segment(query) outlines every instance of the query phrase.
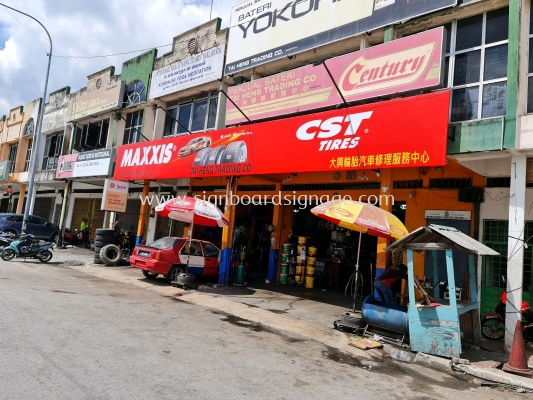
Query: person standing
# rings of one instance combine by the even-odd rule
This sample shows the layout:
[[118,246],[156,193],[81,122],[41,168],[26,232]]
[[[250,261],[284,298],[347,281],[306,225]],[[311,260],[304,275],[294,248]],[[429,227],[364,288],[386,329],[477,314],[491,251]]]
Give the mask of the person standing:
[[379,300],[375,295],[376,300],[380,301],[384,301],[391,304],[394,304],[394,300],[393,293],[391,287],[394,283],[400,279],[408,280],[407,271],[407,266],[404,264],[400,264],[396,267],[394,266],[390,266],[374,281],[374,287],[380,298]]
[[88,219],[87,218],[83,218],[83,219],[80,226],[80,232],[82,232],[83,233],[87,228]]

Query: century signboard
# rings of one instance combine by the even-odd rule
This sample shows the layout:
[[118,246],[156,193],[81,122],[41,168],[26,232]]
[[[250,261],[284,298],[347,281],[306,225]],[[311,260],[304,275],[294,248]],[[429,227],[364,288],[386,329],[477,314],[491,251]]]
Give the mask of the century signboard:
[[328,171],[381,168],[407,168],[445,165],[450,94],[449,89],[429,94],[318,113],[202,133],[121,146],[118,150],[114,175],[116,180],[167,179],[212,176],[244,175]]
[[[228,88],[228,94],[238,107],[231,102],[227,102],[226,124],[231,125],[246,120],[243,113],[252,120],[262,119],[339,104],[343,102],[343,98],[349,102],[403,92],[439,87],[442,83],[443,71],[444,27],[435,29],[325,61],[323,65],[309,65],[296,69]],[[334,83],[325,68],[329,69],[335,82]]]
[[101,150],[96,150],[62,156],[59,159],[56,174],[56,179],[102,176],[107,176],[111,174],[112,160],[115,152],[114,149],[99,149]]
[[153,99],[172,93],[213,81],[220,79],[222,76],[224,60],[224,49],[225,45],[221,45],[192,56],[181,60],[162,68],[153,71],[149,97]]
[[249,0],[232,8],[230,30],[225,71],[227,75],[257,66],[264,63],[308,50],[378,28],[456,5],[457,0],[316,0],[297,1],[281,0]]
[[79,120],[87,117],[101,114],[122,107],[124,88],[124,84],[122,81],[118,81],[70,100],[68,105],[67,112],[66,121],[70,122]]

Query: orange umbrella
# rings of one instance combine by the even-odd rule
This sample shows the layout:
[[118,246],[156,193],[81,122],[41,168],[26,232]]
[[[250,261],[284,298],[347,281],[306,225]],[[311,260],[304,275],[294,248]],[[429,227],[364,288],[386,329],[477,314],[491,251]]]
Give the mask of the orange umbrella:
[[[398,240],[410,234],[402,222],[394,215],[380,208],[367,203],[356,201],[339,199],[323,203],[311,209],[312,213],[341,227],[360,232],[359,237],[357,259],[355,267],[355,271],[353,275],[355,287],[353,301],[353,308],[355,312],[357,292],[357,284],[359,277],[359,258],[362,233],[367,233],[371,235],[389,239]],[[346,290],[351,283],[351,277]]]

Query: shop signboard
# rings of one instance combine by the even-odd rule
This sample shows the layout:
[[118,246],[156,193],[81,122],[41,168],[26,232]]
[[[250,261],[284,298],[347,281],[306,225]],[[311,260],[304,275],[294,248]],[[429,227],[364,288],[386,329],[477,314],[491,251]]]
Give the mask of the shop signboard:
[[289,56],[382,27],[457,5],[457,0],[375,0],[339,1],[312,0],[302,1],[277,0],[248,0],[232,8],[225,74],[230,75],[278,59]]
[[425,219],[436,219],[459,220],[471,220],[471,211],[458,211],[436,210],[425,210]]
[[117,109],[122,107],[124,91],[124,84],[121,80],[117,82],[113,82],[106,86],[103,86],[93,91],[72,99],[69,102],[67,110],[66,121],[69,122],[76,121],[88,117],[97,115]]
[[8,179],[9,175],[10,168],[11,164],[11,161],[5,161],[0,163],[0,181],[4,181]]
[[174,63],[159,69],[153,71],[149,97],[151,99],[159,98],[165,95],[173,93],[196,86],[221,79],[223,70],[225,45],[220,45]]
[[343,102],[342,96],[348,102],[412,91],[438,87],[442,85],[444,63],[443,58],[445,30],[441,27],[432,30],[324,61],[335,82],[333,82],[324,65],[310,65],[228,88],[228,94],[238,107],[230,102],[227,102],[226,125],[247,121],[238,108],[252,120],[262,119],[339,104]]
[[324,112],[190,135],[120,146],[118,150],[114,176],[118,180],[166,179],[213,176],[246,175],[366,169],[427,167],[445,165],[447,140],[450,90]]
[[101,150],[96,150],[62,156],[59,159],[56,174],[56,179],[103,176],[107,176],[111,175],[112,160],[115,152],[114,149],[99,149]]
[[104,188],[101,206],[101,210],[105,211],[125,213],[126,212],[127,200],[128,199],[129,183],[110,179],[105,179]]

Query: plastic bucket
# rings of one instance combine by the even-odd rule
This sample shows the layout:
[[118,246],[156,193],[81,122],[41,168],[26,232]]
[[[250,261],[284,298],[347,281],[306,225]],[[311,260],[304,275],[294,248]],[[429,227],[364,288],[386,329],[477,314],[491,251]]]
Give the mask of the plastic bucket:
[[297,265],[298,264],[302,265],[303,263],[300,256],[298,256],[296,257],[297,261]]
[[305,284],[306,288],[313,288],[314,286],[314,277],[306,277],[305,280]]
[[314,266],[316,263],[316,257],[308,257],[307,260],[307,265],[310,266]]
[[298,253],[299,255],[302,251],[305,252],[306,250],[306,246],[304,245],[298,245],[297,247]]
[[291,249],[291,245],[290,243],[288,244],[282,244],[282,253],[285,254],[290,254]]
[[282,254],[282,262],[285,263],[289,262],[289,259],[290,255],[288,254]]
[[308,255],[310,256],[314,256],[312,257],[316,256],[317,250],[317,248],[313,246],[310,246],[308,249]]
[[298,244],[301,245],[305,245],[307,242],[307,237],[298,237]]
[[296,265],[296,270],[295,268],[296,274],[297,275],[302,275],[303,273],[303,269],[304,269],[302,265]]
[[281,268],[280,273],[283,274],[288,274],[289,268],[289,264],[287,263],[281,263]]
[[287,285],[288,279],[288,275],[286,274],[280,274],[280,284],[283,285]]
[[306,276],[309,277],[314,277],[315,273],[315,267],[313,266],[307,266],[306,269]]
[[299,275],[296,275],[295,277],[295,281],[296,285],[300,286],[304,283],[304,279],[303,276]]

